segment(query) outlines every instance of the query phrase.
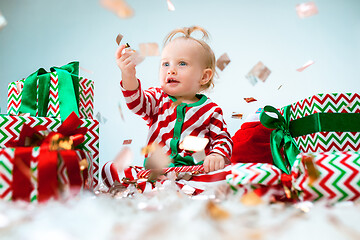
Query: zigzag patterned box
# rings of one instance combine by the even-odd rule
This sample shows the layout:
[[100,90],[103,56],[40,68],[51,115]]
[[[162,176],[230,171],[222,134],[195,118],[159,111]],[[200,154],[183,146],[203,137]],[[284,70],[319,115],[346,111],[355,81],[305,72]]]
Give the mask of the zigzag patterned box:
[[[332,93],[330,94],[318,94],[307,98],[291,105],[290,121],[302,118],[317,113],[353,113],[360,114],[360,95],[357,93]],[[314,152],[337,151],[360,151],[360,132],[319,132],[296,137],[294,139],[298,146],[300,151],[306,153]]]
[[[80,118],[86,118],[93,119],[93,111],[94,89],[94,82],[88,79],[80,77],[79,80],[79,91],[80,95],[79,102],[79,110]],[[21,102],[22,93],[22,89],[24,84],[25,79],[23,79],[15,82],[11,82],[8,86],[8,98],[7,113],[11,115],[18,115],[19,110]],[[58,90],[58,76],[56,72],[51,72],[50,90],[48,108],[46,117],[53,117],[57,118],[60,117],[59,103]]]
[[[14,159],[16,148],[0,148],[0,199],[7,200],[16,200],[13,195],[15,187],[14,172]],[[30,167],[29,172],[31,175],[31,185],[32,189],[26,200],[32,202],[38,202],[39,189],[38,188],[38,164],[37,157],[40,153],[40,147],[33,147],[31,155],[33,156],[30,160]],[[89,180],[91,180],[92,174],[91,170],[93,161],[92,160],[92,156],[90,152],[79,150],[75,150],[77,159],[79,162],[83,159],[86,159],[89,165],[87,174],[81,174],[82,182],[82,187],[86,188]],[[69,175],[64,163],[60,157],[59,159],[57,173],[59,188],[64,188],[64,186],[69,186]]]
[[[323,200],[325,199],[332,202],[345,201],[353,201],[359,199],[360,195],[360,152],[345,151],[343,152],[326,152],[307,154],[299,154],[293,168],[293,177],[292,184],[294,188],[300,191],[301,200],[307,200],[312,201]],[[311,157],[316,168],[319,173],[319,177],[310,184],[309,183],[309,175],[305,164],[301,159],[305,157]]]
[[[61,124],[60,118],[40,117],[30,117],[2,115],[0,115],[0,147],[5,147],[5,145],[8,141],[17,140],[23,125],[28,124],[32,127],[39,125],[45,126],[52,131],[56,131]],[[98,184],[99,176],[99,123],[97,120],[89,119],[79,119],[83,122],[80,127],[86,127],[88,128],[83,145],[83,150],[88,151],[92,154],[93,160],[92,168],[93,182],[91,188],[95,188]]]

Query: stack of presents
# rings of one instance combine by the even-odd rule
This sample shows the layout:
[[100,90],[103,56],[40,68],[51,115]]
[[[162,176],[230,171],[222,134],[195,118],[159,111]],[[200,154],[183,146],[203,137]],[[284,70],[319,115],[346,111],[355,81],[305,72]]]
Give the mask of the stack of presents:
[[31,202],[42,202],[53,198],[57,199],[68,196],[68,194],[75,194],[85,189],[93,189],[98,185],[99,173],[99,124],[93,117],[94,81],[79,76],[79,62],[73,62],[61,67],[52,67],[49,72],[41,68],[24,79],[10,83],[8,87],[8,99],[7,114],[0,114],[0,199],[9,200],[19,200]]
[[[356,93],[333,93],[331,94],[318,94],[279,109],[267,105],[251,116],[232,137],[234,143],[231,164],[223,169],[206,174],[201,172],[201,167],[197,166],[164,169],[163,172],[175,171],[179,172],[175,181],[179,188],[188,194],[194,195],[200,194],[207,190],[226,184],[241,196],[247,193],[253,192],[262,197],[266,197],[271,200],[288,202],[325,200],[330,202],[359,200],[360,193],[360,95]],[[133,183],[137,189],[143,192],[150,191],[158,185],[145,180],[149,170],[145,170],[141,167],[131,167],[119,173],[110,161],[103,166],[101,173],[104,183],[110,188],[116,181],[125,186]],[[183,171],[189,173],[185,179],[180,177]],[[164,184],[164,180],[157,180],[161,183]]]

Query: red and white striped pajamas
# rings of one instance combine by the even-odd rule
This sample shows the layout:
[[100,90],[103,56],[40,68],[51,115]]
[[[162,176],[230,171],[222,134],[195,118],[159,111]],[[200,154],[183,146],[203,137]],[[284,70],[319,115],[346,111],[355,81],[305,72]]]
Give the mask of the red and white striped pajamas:
[[224,120],[222,111],[220,107],[203,94],[198,94],[199,101],[189,104],[182,103],[176,106],[173,104],[177,99],[168,95],[160,88],[153,87],[143,91],[139,80],[139,86],[137,90],[129,91],[122,88],[122,92],[128,107],[131,111],[140,116],[144,119],[149,127],[149,131],[147,141],[147,145],[155,142],[161,145],[166,152],[174,162],[173,166],[189,165],[193,165],[197,164],[191,156],[195,153],[189,151],[180,149],[179,145],[186,136],[190,135],[209,139],[209,142],[205,149],[205,154],[218,153],[230,160],[231,156],[233,143]]

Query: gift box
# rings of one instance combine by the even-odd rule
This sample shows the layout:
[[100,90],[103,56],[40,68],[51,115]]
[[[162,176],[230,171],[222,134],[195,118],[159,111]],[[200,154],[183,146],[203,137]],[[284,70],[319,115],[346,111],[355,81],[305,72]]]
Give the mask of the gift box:
[[[5,147],[8,143],[19,139],[20,133],[25,123],[31,127],[40,126],[45,126],[49,131],[57,132],[62,123],[60,118],[40,117],[22,116],[18,116],[0,115],[0,147]],[[92,163],[91,170],[93,176],[93,180],[90,184],[91,188],[95,188],[98,184],[99,174],[99,123],[97,120],[89,119],[77,119],[80,123],[80,127],[86,127],[87,129],[86,133],[84,136],[84,140],[81,144],[81,150],[87,151],[91,153],[93,159]]]
[[[19,200],[33,202],[42,202],[52,198],[64,197],[65,193],[76,194],[84,188],[88,188],[88,181],[91,181],[92,173],[90,170],[93,162],[91,153],[83,150],[72,150],[50,151],[47,149],[39,147],[18,147],[14,148],[0,148],[0,199],[7,200]],[[85,165],[83,161],[86,161]]]
[[[79,62],[73,62],[59,68],[55,67],[51,68],[51,72],[47,72],[43,69],[38,70],[26,78],[15,82],[11,82],[8,86],[8,98],[7,113],[11,115],[19,115],[20,112],[25,113],[30,113],[31,116],[62,118],[63,120],[74,110],[80,118],[86,118],[93,119],[93,113],[94,87],[94,81],[78,76]],[[21,101],[24,95],[26,96],[26,101]],[[23,104],[26,106],[21,106]]]
[[[293,188],[299,191],[301,200],[307,200],[311,201],[326,200],[333,202],[346,201],[353,201],[359,199],[360,195],[360,152],[346,151],[341,152],[337,151],[332,152],[324,152],[311,154],[307,153],[299,154],[293,167],[292,176],[292,184]],[[306,165],[306,160],[313,164],[313,168]]]
[[265,106],[260,116],[260,121],[264,126],[274,130],[271,132],[270,143],[274,164],[289,175],[290,170],[293,165],[297,155],[301,152],[305,153],[335,151],[360,151],[360,95],[356,93],[330,93],[328,94],[318,94],[305,99],[282,108],[279,113],[274,107],[269,106]]

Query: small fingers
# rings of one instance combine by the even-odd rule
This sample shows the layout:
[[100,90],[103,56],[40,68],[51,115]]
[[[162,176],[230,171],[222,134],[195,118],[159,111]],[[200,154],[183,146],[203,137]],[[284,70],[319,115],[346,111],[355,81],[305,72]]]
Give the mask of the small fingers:
[[117,50],[115,54],[116,59],[118,59],[122,56],[122,52],[124,48],[125,50],[125,45],[120,45]]
[[209,167],[209,158],[206,158],[204,161],[203,167],[204,165],[204,170],[207,174],[210,170]]

